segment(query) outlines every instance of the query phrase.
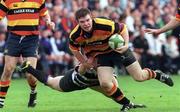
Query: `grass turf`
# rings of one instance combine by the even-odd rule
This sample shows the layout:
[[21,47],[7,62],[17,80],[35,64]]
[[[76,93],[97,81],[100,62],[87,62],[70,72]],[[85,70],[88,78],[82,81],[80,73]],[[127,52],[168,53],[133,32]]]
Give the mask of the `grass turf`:
[[[120,106],[114,102],[112,100],[105,97],[101,94],[95,92],[89,89],[84,90],[82,91],[78,91],[70,93],[61,93],[57,91],[51,89],[39,83],[38,86],[38,103],[36,107],[34,108],[29,108],[27,107],[27,103],[29,95],[29,88],[27,83],[26,80],[22,79],[17,79],[12,81],[7,97],[5,101],[5,107],[2,109],[0,109],[0,112],[119,112]],[[180,76],[174,76],[172,77],[174,81],[175,85],[172,88],[165,85],[155,80],[148,81],[144,82],[135,82],[131,77],[127,76],[120,76],[118,79],[120,87],[124,92],[126,96],[134,102],[137,103],[141,103],[145,104],[148,108],[130,110],[132,111],[129,112],[180,112]]]

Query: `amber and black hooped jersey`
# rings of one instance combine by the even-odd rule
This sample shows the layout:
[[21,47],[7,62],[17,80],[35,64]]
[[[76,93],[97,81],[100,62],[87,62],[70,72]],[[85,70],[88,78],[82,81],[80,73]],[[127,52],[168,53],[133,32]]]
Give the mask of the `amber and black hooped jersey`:
[[176,15],[177,20],[179,20],[180,22],[180,0],[178,2],[177,14]]
[[70,42],[69,46],[71,50],[75,51],[82,49],[84,53],[85,53],[87,57],[94,57],[98,55],[98,54],[102,54],[107,53],[112,51],[108,44],[108,41],[111,35],[117,33],[122,33],[126,27],[123,23],[116,23],[108,19],[100,18],[94,18],[93,21],[93,29],[91,33],[88,33],[82,30],[80,26],[78,25],[73,29],[71,33],[69,39],[70,37]]
[[38,35],[39,33],[38,28],[39,22],[39,18],[42,16],[44,16],[49,13],[48,12],[47,8],[45,6],[45,0],[1,0],[0,7],[0,20],[4,17],[6,16],[8,21],[8,31],[19,35]]

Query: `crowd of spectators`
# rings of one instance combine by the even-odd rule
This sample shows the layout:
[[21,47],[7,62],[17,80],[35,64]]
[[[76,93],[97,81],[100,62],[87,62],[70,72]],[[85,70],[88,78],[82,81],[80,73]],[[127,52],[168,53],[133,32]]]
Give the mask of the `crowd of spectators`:
[[[55,31],[50,30],[44,25],[43,21],[39,21],[41,22],[40,31],[41,29],[40,38],[40,45],[39,52],[40,50],[39,58],[38,69],[41,69],[48,73],[52,74],[54,76],[62,73],[68,69],[72,68],[76,62],[74,58],[70,52],[68,48],[68,36],[71,31],[77,24],[74,15],[75,11],[82,7],[91,9],[92,13],[94,17],[106,17],[111,19],[117,22],[122,22],[126,24],[128,28],[130,36],[130,46],[134,52],[134,54],[140,62],[143,67],[148,67],[154,69],[159,69],[165,72],[176,73],[180,70],[180,27],[166,33],[157,36],[144,33],[144,28],[157,28],[161,27],[167,23],[171,18],[175,16],[177,5],[176,0],[46,0],[46,5],[48,8],[52,19],[56,25]],[[3,49],[5,42],[5,35],[6,29],[4,29],[6,25],[6,18],[0,24],[0,69],[2,72],[3,62]]]

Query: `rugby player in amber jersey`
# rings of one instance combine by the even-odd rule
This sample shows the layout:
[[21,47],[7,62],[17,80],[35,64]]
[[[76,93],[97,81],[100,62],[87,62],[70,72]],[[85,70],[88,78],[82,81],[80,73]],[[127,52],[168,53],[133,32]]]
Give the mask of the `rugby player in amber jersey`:
[[[121,23],[117,23],[113,21],[107,19],[101,18],[93,18],[90,10],[86,8],[80,8],[80,9],[76,11],[75,16],[78,23],[78,24],[72,31],[69,38],[69,46],[71,50],[74,55],[78,60],[87,70],[93,68],[94,68],[93,61],[91,61],[97,59],[97,73],[99,82],[101,87],[105,94],[118,102],[120,101],[120,90],[112,80],[113,78],[113,71],[114,66],[120,64],[124,65],[129,74],[137,81],[141,81],[140,82],[152,79],[155,79],[168,85],[169,86],[173,86],[173,82],[171,78],[169,76],[158,70],[155,71],[148,68],[146,68],[142,69],[139,63],[135,58],[132,52],[129,48],[128,46],[129,40],[129,36],[128,31],[125,24]],[[111,49],[109,45],[108,46],[108,41],[111,36],[116,33],[120,34],[124,39],[125,40],[125,44],[123,47],[115,49],[116,50]]]
[[[45,21],[47,26],[48,26],[52,29],[54,29],[55,25],[51,20],[47,9],[45,5],[45,0],[1,0],[0,3],[0,20],[6,16],[7,18],[8,23],[7,27],[8,31],[8,36],[4,52],[5,56],[5,63],[4,70],[1,77],[0,84],[0,108],[3,108],[4,104],[4,101],[10,85],[11,79],[12,74],[20,57],[22,56],[24,60],[29,60],[34,68],[36,67],[37,59],[37,53],[39,37],[39,29],[38,31],[39,23],[39,19],[42,17]],[[27,77],[28,83],[31,89],[28,105],[28,107],[34,107],[36,104],[36,94],[37,96],[36,88],[36,84],[37,80],[32,75],[28,74],[27,73]]]

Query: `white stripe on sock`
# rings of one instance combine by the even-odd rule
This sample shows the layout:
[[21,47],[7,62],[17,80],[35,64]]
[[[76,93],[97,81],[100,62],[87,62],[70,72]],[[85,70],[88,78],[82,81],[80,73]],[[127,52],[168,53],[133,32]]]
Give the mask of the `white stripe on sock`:
[[4,102],[0,102],[0,105],[4,105]]
[[4,102],[4,99],[0,99],[0,102]]

